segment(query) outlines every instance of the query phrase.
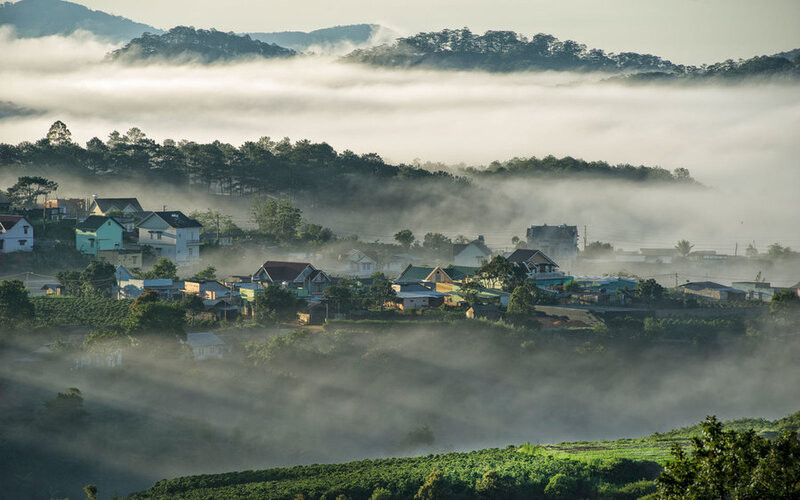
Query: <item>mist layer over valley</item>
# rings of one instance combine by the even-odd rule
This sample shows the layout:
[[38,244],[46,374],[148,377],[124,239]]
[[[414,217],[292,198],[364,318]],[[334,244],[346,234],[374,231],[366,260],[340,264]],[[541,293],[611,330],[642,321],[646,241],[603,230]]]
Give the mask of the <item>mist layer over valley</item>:
[[[331,325],[323,332],[292,333],[272,342],[247,347],[248,354],[220,362],[177,361],[174,345],[152,338],[125,353],[125,368],[71,370],[70,353],[54,354],[46,364],[28,364],[20,357],[25,343],[6,345],[0,376],[5,404],[4,452],[9,462],[3,472],[18,494],[24,496],[49,483],[55,495],[73,494],[83,483],[96,482],[107,495],[141,489],[160,478],[181,475],[469,449],[525,442],[547,442],[641,436],[698,421],[711,412],[723,418],[756,415],[775,419],[797,409],[797,367],[798,344],[794,339],[727,342],[724,347],[655,344],[546,335],[518,332],[489,324],[401,323],[392,326],[366,323]],[[58,418],[58,407],[41,405],[69,387],[80,388],[88,414]],[[238,346],[244,334],[231,330],[224,338]],[[272,337],[276,332],[250,332],[250,339]]]
[[[771,242],[799,248],[797,193],[800,182],[800,86],[783,81],[747,80],[729,84],[627,84],[598,73],[522,72],[513,74],[373,68],[321,56],[204,65],[159,63],[130,65],[105,59],[114,47],[86,35],[17,39],[0,30],[0,144],[36,143],[56,120],[64,121],[79,144],[138,126],[151,139],[239,144],[264,137],[329,143],[337,152],[376,153],[386,162],[454,174],[416,178],[341,175],[347,181],[329,188],[323,175],[313,187],[260,192],[264,197],[289,198],[309,221],[333,229],[346,252],[350,242],[392,241],[399,229],[484,237],[493,249],[504,250],[533,223],[587,225],[590,240],[611,241],[617,249],[672,248],[678,239],[690,239],[696,250],[738,251],[752,241],[763,251]],[[74,353],[41,346],[69,336],[68,327],[44,323],[0,337],[0,464],[0,483],[12,484],[14,498],[41,495],[78,497],[82,485],[96,482],[105,496],[144,489],[158,479],[181,475],[502,446],[511,443],[638,437],[696,422],[706,416],[778,418],[799,409],[800,351],[796,325],[762,328],[746,314],[723,323],[707,337],[660,339],[637,330],[592,328],[541,331],[464,318],[460,309],[445,321],[427,321],[414,315],[383,321],[335,321],[307,330],[220,321],[212,325],[233,350],[228,358],[198,364],[174,339],[151,332],[111,339],[126,344],[121,367],[76,369]],[[56,197],[136,197],[146,210],[221,210],[246,230],[255,227],[248,210],[258,196],[177,180],[173,183],[126,172],[78,175],[61,164],[27,165],[10,161],[0,169],[0,187],[7,189],[22,175],[43,175],[59,184]],[[513,158],[550,155],[690,171],[696,182],[640,182],[565,175],[546,177],[477,175],[471,170]],[[281,260],[294,249],[259,243],[230,250],[220,246],[202,264],[217,266],[218,276],[251,275],[266,260]],[[770,269],[746,269],[782,287],[798,280],[798,259],[788,259]],[[86,410],[64,416],[55,395],[78,387]],[[723,276],[720,281],[753,278],[749,276]]]
[[[328,142],[339,151],[376,152],[387,161],[411,163],[416,160],[478,166],[519,156],[565,156],[618,163],[687,169],[710,190],[651,189],[610,183],[517,181],[488,185],[493,196],[456,201],[444,191],[426,199],[434,206],[421,206],[421,215],[404,213],[404,225],[439,231],[431,226],[456,223],[461,233],[479,232],[487,219],[503,220],[503,232],[487,236],[492,243],[503,243],[533,221],[584,223],[599,230],[593,234],[597,239],[616,237],[637,246],[647,238],[669,243],[686,236],[706,248],[730,251],[735,239],[800,246],[797,236],[785,233],[795,216],[783,207],[793,204],[795,186],[800,185],[798,129],[800,125],[800,86],[756,81],[729,85],[635,85],[601,82],[603,75],[547,72],[501,75],[466,72],[382,70],[312,56],[293,60],[198,66],[129,66],[102,62],[102,55],[113,47],[81,37],[20,40],[5,37],[0,41],[1,77],[4,82],[1,99],[34,114],[0,119],[0,139],[10,144],[38,138],[56,118],[66,122],[79,142],[136,126],[155,139],[186,139],[198,142],[222,141],[237,144],[263,136]],[[325,206],[321,221],[344,233],[363,226],[364,232],[384,237],[399,229],[384,218],[372,228],[358,212],[348,214],[349,224]],[[450,203],[460,203],[444,217],[437,216]],[[771,198],[769,205],[755,201],[767,192]],[[461,210],[472,201],[481,209]]]

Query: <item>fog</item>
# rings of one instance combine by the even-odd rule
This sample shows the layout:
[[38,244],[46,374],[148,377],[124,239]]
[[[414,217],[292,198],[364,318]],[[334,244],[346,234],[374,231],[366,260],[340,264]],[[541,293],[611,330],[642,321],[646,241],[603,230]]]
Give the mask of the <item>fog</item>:
[[[689,169],[709,190],[655,189],[630,184],[518,181],[488,185],[498,196],[491,210],[504,220],[487,236],[492,244],[505,244],[532,222],[588,224],[590,239],[619,240],[624,247],[670,245],[680,238],[691,238],[700,248],[731,252],[736,243],[755,242],[763,248],[774,242],[800,247],[798,232],[787,230],[796,223],[795,196],[800,180],[800,86],[773,82],[754,82],[732,85],[626,85],[601,81],[608,75],[545,72],[505,74],[388,70],[339,63],[325,56],[204,66],[157,64],[137,67],[102,62],[107,47],[86,36],[15,40],[6,32],[0,39],[0,79],[4,82],[0,99],[40,114],[0,119],[0,141],[13,143],[40,138],[55,119],[65,120],[78,142],[137,126],[159,142],[165,138],[238,143],[264,136],[326,141],[340,151],[376,152],[390,162],[426,161],[478,166],[518,156],[568,155],[589,160]],[[488,233],[486,218],[430,217],[430,209],[407,215],[406,220],[376,221],[372,229],[355,214],[350,227],[323,209],[333,228],[356,233],[356,227],[384,239],[399,228],[416,224],[420,230],[441,230],[431,226],[449,222],[465,232]]]
[[[507,334],[480,322],[469,327],[457,324],[336,329],[291,341],[256,367],[240,353],[224,362],[179,361],[175,346],[148,336],[124,351],[124,366],[116,369],[72,369],[71,353],[31,362],[27,349],[33,339],[7,345],[0,353],[0,375],[9,455],[16,458],[3,469],[10,493],[50,487],[50,496],[75,495],[84,484],[96,481],[104,497],[143,488],[163,477],[277,466],[470,449],[526,442],[546,443],[641,436],[699,422],[709,413],[724,418],[755,416],[775,419],[797,410],[799,367],[793,361],[799,353],[796,337],[775,341],[739,341],[718,345],[608,345],[605,351],[566,336]],[[89,415],[79,422],[62,421],[54,429],[42,404],[69,387],[81,389]],[[239,351],[245,340],[269,338],[277,332],[236,330],[220,334]]]

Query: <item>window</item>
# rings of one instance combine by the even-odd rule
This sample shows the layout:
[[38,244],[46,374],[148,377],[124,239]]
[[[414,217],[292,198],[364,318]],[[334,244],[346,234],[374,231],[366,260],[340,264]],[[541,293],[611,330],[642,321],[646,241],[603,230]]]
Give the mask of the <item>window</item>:
[[90,248],[94,248],[95,240],[96,239],[90,238],[89,241],[90,244]]
[[162,233],[160,232],[155,233],[157,234],[157,239],[160,240],[162,239]]
[[20,246],[24,246],[27,242],[27,240],[23,239],[18,241]]
[[24,234],[28,234],[29,228],[30,227],[26,225],[24,226],[23,227],[23,232]]
[[4,247],[4,241],[6,240],[0,239],[0,249],[1,251]]

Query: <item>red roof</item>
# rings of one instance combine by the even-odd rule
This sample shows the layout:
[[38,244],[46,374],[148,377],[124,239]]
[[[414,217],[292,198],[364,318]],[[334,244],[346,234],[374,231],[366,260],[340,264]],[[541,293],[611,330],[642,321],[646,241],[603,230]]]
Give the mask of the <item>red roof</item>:
[[23,217],[14,215],[0,215],[0,227],[7,231],[14,227]]

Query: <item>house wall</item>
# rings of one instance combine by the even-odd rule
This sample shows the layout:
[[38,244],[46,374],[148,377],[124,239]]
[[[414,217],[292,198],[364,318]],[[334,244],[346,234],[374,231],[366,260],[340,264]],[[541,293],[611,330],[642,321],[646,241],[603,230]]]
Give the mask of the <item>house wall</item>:
[[81,252],[87,255],[98,256],[98,251],[115,250],[122,248],[122,227],[108,219],[107,221],[95,231],[82,231],[76,228],[76,249]]
[[0,233],[0,253],[9,253],[21,251],[26,252],[32,251],[34,243],[34,230],[33,225],[24,218],[22,218],[9,230]]
[[150,246],[154,249],[156,257],[165,257],[178,263],[194,262],[199,260],[200,234],[200,228],[173,228],[154,215],[139,225],[139,244]]
[[124,252],[120,252],[116,250],[101,250],[96,253],[99,260],[118,266],[123,266],[127,268],[138,268],[142,267],[142,256],[141,252],[134,253]]
[[219,345],[215,345],[211,346],[203,346],[193,347],[192,349],[195,361],[196,360],[217,359],[221,359],[225,350],[225,346]]

